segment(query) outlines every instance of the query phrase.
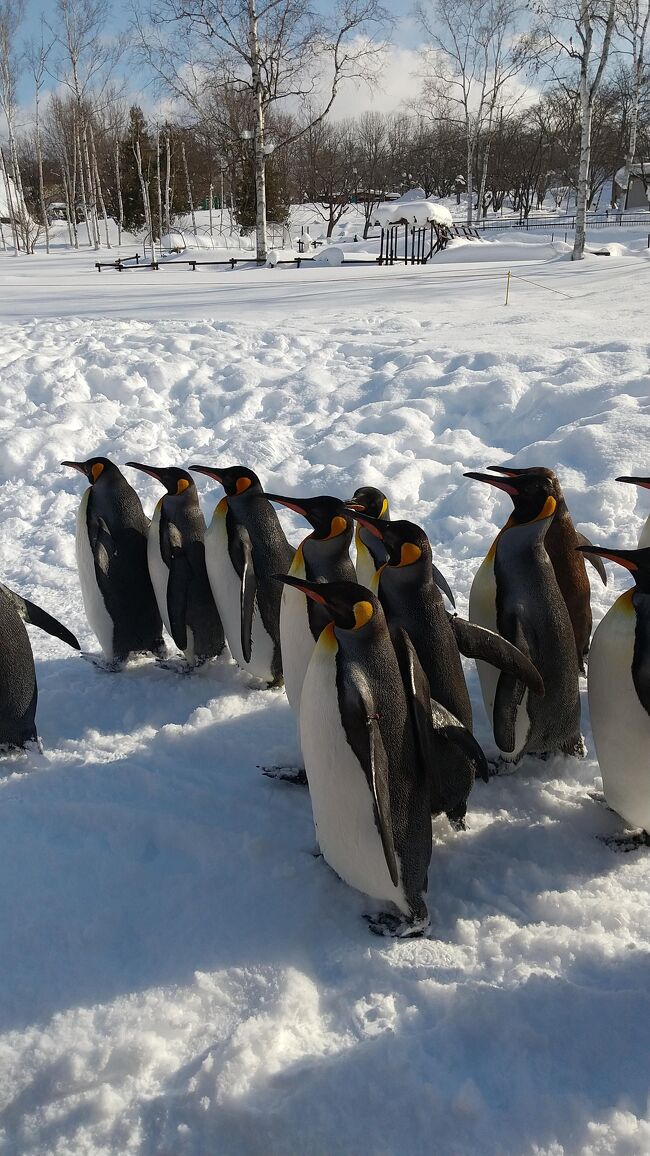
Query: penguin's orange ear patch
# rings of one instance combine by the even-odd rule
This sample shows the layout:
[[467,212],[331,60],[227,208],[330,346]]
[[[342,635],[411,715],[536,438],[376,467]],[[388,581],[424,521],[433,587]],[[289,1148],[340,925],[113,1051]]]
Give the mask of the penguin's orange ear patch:
[[367,623],[373,616],[374,612],[372,604],[369,601],[363,600],[354,604],[353,609],[355,620],[355,629],[358,629]]
[[555,512],[557,504],[556,499],[552,496],[548,496],[542,509],[534,520],[543,520],[552,516]]
[[415,562],[421,557],[422,551],[416,544],[407,542],[402,544],[399,566],[406,566]]
[[333,538],[339,535],[345,531],[347,527],[347,523],[346,519],[340,516],[335,516],[331,522],[330,533],[327,537]]
[[104,470],[104,467],[102,463],[96,463],[91,467],[91,471],[93,482],[96,482],[98,478]]
[[177,484],[177,489],[176,494],[179,495],[185,491],[190,486],[190,482],[186,479],[180,478]]
[[246,477],[242,477],[236,480],[236,493],[240,494],[247,490],[251,485],[251,479]]
[[388,511],[389,506],[388,499],[384,498],[380,512],[379,517],[384,518]]

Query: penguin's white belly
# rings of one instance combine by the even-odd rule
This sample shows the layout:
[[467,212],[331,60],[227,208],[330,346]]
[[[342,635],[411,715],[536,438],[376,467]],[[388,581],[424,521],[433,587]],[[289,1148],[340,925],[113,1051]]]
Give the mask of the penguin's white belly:
[[97,581],[93,553],[88,535],[87,518],[87,509],[92,487],[88,487],[82,497],[77,516],[76,531],[76,556],[83,602],[89,625],[95,634],[106,658],[111,662],[114,654],[114,624],[105,604],[104,598]]
[[[280,614],[280,635],[283,673],[286,693],[290,704],[295,711],[299,711],[303,684],[314,648],[314,639],[309,625],[307,596],[294,588],[285,585],[282,596]],[[301,578],[305,578],[305,570],[302,555],[298,552],[290,571],[292,575]]]
[[356,556],[355,567],[358,583],[372,590],[371,584],[376,572],[375,562],[370,552],[361,539],[357,535],[356,540],[356,547],[357,551]]
[[604,792],[609,805],[631,825],[650,832],[650,717],[641,704],[634,686],[632,668],[636,622],[636,614],[628,592],[621,596],[605,616],[593,635],[588,664],[588,693],[591,721],[596,751],[602,775]]
[[[469,605],[469,621],[497,633],[496,584],[494,570],[494,555],[491,549],[476,573],[470,592]],[[476,664],[485,708],[490,724],[493,728],[494,704],[500,671],[490,664],[476,659]],[[527,709],[529,692],[527,688],[516,713],[514,750],[510,752],[502,752],[504,759],[514,760],[525,747],[530,729],[530,720]]]
[[373,797],[363,770],[347,740],[341,718],[336,685],[336,645],[327,629],[315,647],[303,685],[300,714],[300,731],[318,844],[325,860],[346,883],[374,898],[393,902],[407,916],[411,910],[401,884],[395,888],[388,871],[379,832],[374,820]]
[[251,658],[248,663],[244,658],[241,641],[241,581],[229,555],[225,512],[217,508],[205,536],[205,548],[206,566],[213,596],[219,612],[232,656],[237,664],[253,676],[269,682],[274,676],[272,671],[274,644],[265,627],[256,600],[253,614],[251,644]]
[[638,549],[645,548],[650,546],[650,517],[648,517],[640,534],[638,542]]
[[147,555],[149,572],[161,617],[168,632],[171,636],[171,630],[168,611],[167,598],[167,591],[169,576],[169,571],[162,557],[160,549],[160,502],[155,508],[149,529],[147,543]]

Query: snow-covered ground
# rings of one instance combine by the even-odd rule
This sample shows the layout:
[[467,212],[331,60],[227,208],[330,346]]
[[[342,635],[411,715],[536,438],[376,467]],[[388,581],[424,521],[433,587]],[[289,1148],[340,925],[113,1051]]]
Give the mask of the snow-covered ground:
[[[618,820],[588,795],[601,784],[592,752],[585,762],[525,760],[513,775],[475,786],[466,834],[436,820],[429,888],[432,933],[423,941],[395,942],[374,939],[360,917],[369,904],[316,860],[308,793],[261,778],[258,763],[295,760],[295,725],[283,693],[259,690],[226,659],[185,679],[145,661],[118,675],[104,675],[55,640],[31,630],[41,694],[37,719],[45,754],[6,762],[0,786],[2,889],[0,896],[0,1151],[22,1156],[441,1156],[639,1156],[650,1151],[650,853],[617,853],[597,838],[621,829]],[[618,473],[649,473],[648,278],[639,234],[638,250],[573,264],[545,238],[475,247],[459,247],[424,268],[212,270],[96,274],[91,252],[20,258],[0,254],[0,577],[75,629],[85,649],[97,649],[84,620],[74,561],[74,519],[83,484],[59,461],[105,452],[119,462],[251,464],[275,492],[341,494],[364,482],[386,488],[396,512],[424,524],[463,613],[473,573],[509,508],[508,499],[463,479],[463,471],[509,460],[556,467],[578,526],[596,542],[632,546],[650,505],[647,495],[613,481]],[[592,583],[596,619],[627,583],[611,566],[610,587]],[[150,512],[161,490],[153,480],[127,470]],[[479,739],[492,749],[473,671],[468,667]],[[199,482],[207,516],[222,491]],[[306,531],[298,517],[282,513],[294,542]],[[517,275],[503,305],[507,269]],[[585,698],[583,729],[592,746]]]

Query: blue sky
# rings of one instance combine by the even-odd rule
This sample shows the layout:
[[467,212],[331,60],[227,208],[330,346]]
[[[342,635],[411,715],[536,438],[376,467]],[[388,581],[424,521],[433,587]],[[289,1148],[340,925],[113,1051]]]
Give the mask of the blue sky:
[[[410,96],[414,87],[413,73],[416,63],[414,52],[418,44],[418,35],[415,23],[411,16],[414,0],[393,0],[389,8],[397,19],[392,38],[395,48],[382,75],[382,87],[371,96],[361,91],[344,91],[339,101],[338,115],[354,114],[366,107],[378,108],[383,111],[396,107],[405,96]],[[22,40],[39,36],[41,14],[52,27],[56,27],[56,5],[54,0],[27,0],[26,17],[22,27]],[[151,86],[143,87],[133,83],[133,70],[131,65],[125,62],[122,71],[129,80],[129,94],[135,102],[150,106],[154,99]],[[112,6],[109,28],[116,33],[125,28],[129,20],[128,3],[117,0]],[[32,104],[32,83],[29,74],[25,72],[21,79],[18,91],[20,103],[27,108]]]

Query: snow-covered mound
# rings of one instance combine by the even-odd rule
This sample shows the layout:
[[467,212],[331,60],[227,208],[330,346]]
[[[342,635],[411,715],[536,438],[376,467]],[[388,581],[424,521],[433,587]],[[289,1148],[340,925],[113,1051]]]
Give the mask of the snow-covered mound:
[[450,226],[453,220],[452,215],[447,207],[437,202],[430,200],[400,200],[393,202],[385,202],[378,206],[373,212],[373,222],[383,227],[400,223],[405,221],[412,225],[423,227],[433,222],[440,225]]
[[[418,1156],[432,1151],[460,1156],[636,1156],[650,1150],[648,992],[650,855],[618,855],[596,837],[618,831],[620,822],[588,795],[599,782],[595,761],[525,760],[512,776],[476,785],[464,835],[437,820],[428,889],[433,935],[419,942],[385,942],[370,936],[361,916],[368,903],[312,856],[314,841],[308,793],[263,779],[256,764],[296,760],[295,723],[282,692],[261,691],[225,659],[186,679],[146,662],[109,676],[32,630],[40,689],[38,721],[46,753],[6,763],[0,786],[1,841],[0,1146],[21,1156]],[[97,647],[84,621],[74,559],[74,520],[84,482],[58,463],[105,450],[119,462],[252,464],[268,487],[280,492],[349,494],[361,482],[385,487],[396,513],[424,524],[463,613],[472,575],[509,508],[509,500],[464,480],[463,471],[510,460],[556,466],[578,525],[595,541],[632,545],[648,509],[648,496],[613,481],[617,474],[648,472],[648,339],[634,319],[635,281],[614,260],[596,259],[580,271],[555,264],[555,283],[588,297],[568,302],[532,285],[514,284],[510,309],[503,309],[501,284],[454,268],[422,278],[351,270],[346,312],[340,311],[341,270],[320,270],[318,284],[294,269],[260,271],[250,302],[238,274],[226,273],[222,301],[249,302],[250,320],[144,321],[159,298],[180,309],[188,291],[202,309],[213,281],[182,271],[95,277],[96,291],[143,294],[126,300],[132,320],[38,320],[0,328],[0,575],[66,622],[90,651]],[[596,618],[625,584],[623,572],[593,586]],[[271,303],[293,291],[313,312],[295,316],[288,295],[277,321],[262,298],[266,285]],[[127,470],[150,512],[161,492],[154,480]],[[472,671],[471,682],[479,738],[492,748]],[[285,511],[281,515],[294,542],[307,532],[305,524]],[[199,481],[207,516],[223,491]],[[615,289],[593,279],[616,270]],[[398,306],[412,285],[411,309]]]

